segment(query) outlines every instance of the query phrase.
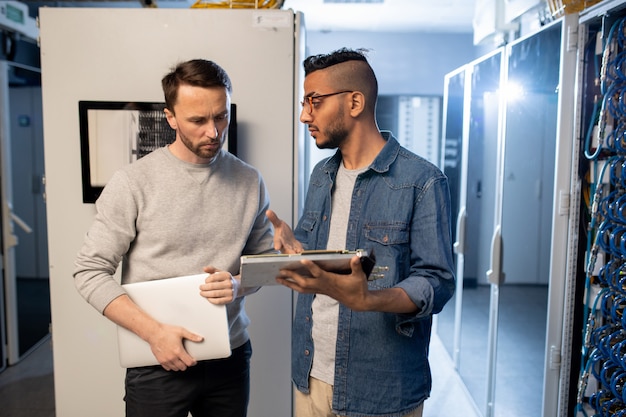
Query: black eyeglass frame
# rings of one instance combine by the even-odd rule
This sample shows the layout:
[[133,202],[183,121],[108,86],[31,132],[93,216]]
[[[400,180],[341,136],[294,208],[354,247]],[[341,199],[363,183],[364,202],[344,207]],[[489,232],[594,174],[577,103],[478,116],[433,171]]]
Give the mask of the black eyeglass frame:
[[303,109],[305,109],[305,105],[308,104],[308,109],[306,110],[307,114],[311,114],[313,111],[313,100],[316,99],[321,99],[336,95],[347,93],[352,93],[355,91],[351,90],[342,90],[344,91],[340,91],[326,94],[320,95],[305,96],[302,102],[300,103]]

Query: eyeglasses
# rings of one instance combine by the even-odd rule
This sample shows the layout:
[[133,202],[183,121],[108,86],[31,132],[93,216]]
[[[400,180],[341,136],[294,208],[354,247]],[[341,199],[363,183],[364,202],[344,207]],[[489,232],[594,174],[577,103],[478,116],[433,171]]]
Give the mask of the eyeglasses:
[[321,99],[340,94],[349,93],[355,92],[350,90],[346,90],[342,91],[326,94],[320,95],[308,96],[304,97],[304,99],[301,103],[303,109],[306,113],[311,114],[315,106],[321,102]]

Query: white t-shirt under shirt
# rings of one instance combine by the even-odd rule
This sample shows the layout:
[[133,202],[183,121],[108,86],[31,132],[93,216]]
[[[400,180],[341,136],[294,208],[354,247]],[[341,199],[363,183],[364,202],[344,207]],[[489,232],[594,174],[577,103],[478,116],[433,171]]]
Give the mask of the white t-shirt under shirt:
[[[317,294],[312,304],[313,318],[312,336],[314,343],[314,353],[311,376],[330,385],[334,385],[334,372],[339,306],[337,301],[325,295]],[[346,245],[346,234],[351,205],[353,191],[357,176],[368,168],[349,170],[344,167],[342,162],[339,168],[331,201],[332,206],[331,213],[329,237],[326,250],[344,250]]]

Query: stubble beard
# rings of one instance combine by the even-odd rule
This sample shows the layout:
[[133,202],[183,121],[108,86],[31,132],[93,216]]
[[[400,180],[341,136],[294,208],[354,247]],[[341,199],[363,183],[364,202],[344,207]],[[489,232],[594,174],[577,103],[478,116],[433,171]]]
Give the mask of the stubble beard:
[[[194,146],[190,139],[179,130],[178,134],[183,144],[193,153],[198,157],[206,159],[210,159],[214,158],[221,149],[224,142],[223,137],[216,139],[208,139]],[[207,144],[212,143],[215,141],[219,141],[220,145],[215,150],[211,149],[205,149],[201,147]]]
[[338,122],[331,125],[326,129],[324,133],[327,139],[325,142],[320,143],[316,143],[319,149],[334,149],[338,148],[345,142],[348,135],[347,131],[341,122]]

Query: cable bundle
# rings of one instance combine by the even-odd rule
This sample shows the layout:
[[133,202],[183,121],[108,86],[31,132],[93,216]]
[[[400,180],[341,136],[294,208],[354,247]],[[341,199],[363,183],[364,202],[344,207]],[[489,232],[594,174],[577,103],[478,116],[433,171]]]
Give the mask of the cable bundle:
[[284,5],[284,0],[231,0],[219,1],[201,0],[197,0],[190,8],[235,8],[242,9],[246,8],[259,9],[279,9]]
[[595,62],[595,82],[600,91],[596,96],[584,143],[584,154],[590,162],[589,192],[586,198],[589,209],[589,220],[587,240],[585,296],[584,316],[587,320],[584,327],[581,368],[579,378],[576,412],[585,416],[604,417],[626,417],[626,286],[626,18],[616,21],[611,27],[607,37],[603,39],[601,60],[595,49],[595,42],[590,42],[591,49],[586,52],[592,54]]

